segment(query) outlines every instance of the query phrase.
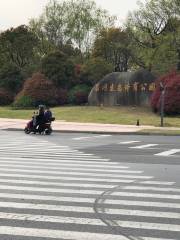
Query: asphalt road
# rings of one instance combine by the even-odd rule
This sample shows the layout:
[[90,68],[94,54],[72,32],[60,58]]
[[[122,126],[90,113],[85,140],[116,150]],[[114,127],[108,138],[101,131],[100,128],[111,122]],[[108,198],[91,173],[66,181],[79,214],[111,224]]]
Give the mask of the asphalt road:
[[26,135],[21,132],[0,131],[1,136],[0,141],[0,240],[50,240],[54,239],[81,240],[180,240],[180,142],[178,137],[123,135],[75,134],[55,133],[51,136]]

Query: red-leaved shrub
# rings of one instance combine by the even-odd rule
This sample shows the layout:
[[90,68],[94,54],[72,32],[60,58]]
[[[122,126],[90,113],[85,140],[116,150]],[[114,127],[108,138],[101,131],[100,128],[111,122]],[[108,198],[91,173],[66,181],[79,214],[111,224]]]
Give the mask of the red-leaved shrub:
[[56,105],[57,103],[57,92],[56,88],[52,82],[46,78],[44,74],[40,73],[34,73],[33,76],[25,81],[22,91],[16,96],[16,100],[14,101],[18,101],[18,99],[24,96],[28,96],[29,97],[34,101],[35,105],[43,104],[52,105]]
[[158,112],[160,111],[161,99],[161,92],[160,83],[162,83],[165,88],[164,108],[164,112],[167,114],[171,115],[180,114],[180,74],[179,74],[176,72],[172,72],[168,74],[164,76],[163,76],[156,80],[156,88],[151,98],[151,106],[154,112]]

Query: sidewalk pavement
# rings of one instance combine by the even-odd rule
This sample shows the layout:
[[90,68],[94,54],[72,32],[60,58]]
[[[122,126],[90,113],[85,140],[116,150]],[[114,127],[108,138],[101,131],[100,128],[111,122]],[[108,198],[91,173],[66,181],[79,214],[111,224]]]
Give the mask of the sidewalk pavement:
[[[134,133],[138,134],[139,131],[144,130],[158,130],[162,131],[166,130],[173,131],[179,130],[180,132],[180,128],[170,127],[166,127],[160,128],[162,127],[146,126],[137,126],[129,125],[109,124],[89,123],[68,122],[64,121],[56,120],[56,121],[52,123],[52,126],[54,131],[63,132],[81,132],[86,133],[117,134],[127,134]],[[28,120],[16,119],[0,118],[0,129],[3,130],[23,130]]]

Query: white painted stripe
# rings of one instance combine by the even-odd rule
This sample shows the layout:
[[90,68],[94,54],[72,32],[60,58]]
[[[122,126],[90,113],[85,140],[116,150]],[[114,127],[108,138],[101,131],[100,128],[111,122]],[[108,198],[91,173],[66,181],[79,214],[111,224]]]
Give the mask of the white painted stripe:
[[44,222],[59,223],[63,223],[79,224],[84,225],[88,224],[89,225],[106,226],[107,225],[100,220],[101,219],[85,218],[70,217],[62,216],[64,217],[58,216],[52,216],[40,215],[28,214],[12,213],[8,213],[0,212],[0,219],[18,220],[25,221]]
[[[139,236],[139,239],[144,240],[177,240],[175,239],[168,239],[170,238],[166,239],[168,238],[162,238],[164,239],[160,238],[155,238],[147,237],[143,237]],[[134,240],[136,240],[135,238]],[[133,240],[133,237],[132,238]]]
[[143,190],[147,191],[152,190],[150,191],[155,191],[162,192],[160,191],[165,192],[180,192],[180,189],[178,188],[169,188],[165,187],[167,188],[163,187],[165,188],[155,187],[150,187],[134,186],[126,186],[124,187],[123,188],[123,189],[134,190]]
[[29,169],[36,169],[41,168],[43,171],[43,169],[56,170],[63,170],[63,174],[65,171],[65,170],[69,170],[70,173],[72,169],[73,170],[89,172],[92,172],[93,170],[93,173],[100,172],[107,172],[106,176],[107,175],[108,176],[112,175],[113,176],[118,176],[112,173],[121,173],[134,174],[143,173],[143,171],[125,170],[113,170],[115,171],[100,169],[99,170],[95,168],[83,168],[79,167],[75,168],[67,167],[62,167],[55,166],[57,167],[43,166],[34,166],[30,165],[16,164],[16,167],[12,164],[1,164],[0,162],[0,168],[7,167],[16,168],[18,167],[18,170],[22,168]]
[[99,135],[97,136],[93,136],[85,137],[71,138],[74,140],[82,140],[86,139],[99,138],[103,138],[112,136],[110,135]]
[[[51,150],[55,151],[53,150],[62,151],[70,151],[75,150],[68,147],[53,147],[55,146],[50,147],[42,145],[38,145],[36,144],[33,148],[32,145],[28,146],[22,146],[21,144],[21,148],[23,148],[24,151],[24,149],[27,150],[37,150],[35,151],[40,150],[41,152],[41,148],[46,148],[44,149],[49,151]],[[6,145],[2,146],[1,144],[0,149],[0,151],[6,149],[15,150],[19,150],[17,151],[23,150],[19,148],[20,146],[18,145],[19,146],[14,145],[16,146],[8,146]],[[77,149],[76,151],[78,151]]]
[[139,193],[123,192],[114,192],[110,195],[116,196],[120,196],[135,197],[150,198],[157,198],[172,199],[180,199],[180,195],[161,194],[157,194],[143,193]]
[[26,191],[40,192],[55,193],[66,193],[83,194],[90,194],[88,195],[95,194],[102,194],[104,190],[86,190],[78,189],[80,190],[65,188],[62,189],[58,188],[44,188],[33,186],[35,187],[23,186],[11,186],[1,184],[0,187],[1,190],[5,190]]
[[6,162],[5,158],[6,159],[13,164],[14,163],[15,163],[17,159],[19,163],[32,163],[32,165],[36,164],[42,164],[43,161],[43,165],[48,165],[65,166],[75,166],[90,167],[102,168],[115,169],[128,169],[129,167],[119,165],[116,163],[115,162],[111,164],[110,162],[104,162],[104,163],[97,161],[98,162],[92,161],[87,161],[83,163],[83,161],[74,160],[70,159],[53,160],[38,158],[33,161],[29,158],[24,157],[22,158],[15,158],[3,157],[3,161],[1,158],[0,161],[1,162]]
[[57,154],[47,156],[47,154],[35,154],[37,153],[31,154],[27,154],[22,152],[20,153],[13,153],[7,152],[9,153],[0,153],[0,159],[4,159],[6,157],[10,158],[11,156],[14,159],[20,156],[25,154],[25,156],[23,156],[23,159],[28,158],[26,159],[31,158],[31,160],[36,161],[38,160],[36,159],[59,159],[59,162],[62,159],[78,160],[85,161],[91,161],[104,162],[108,162],[109,160],[110,159],[106,159],[98,158],[93,156],[75,155],[66,154],[56,155]]
[[[4,152],[0,152],[1,154],[13,154],[15,155],[16,153],[16,155],[20,153],[20,154],[25,153],[31,155],[45,155],[50,152],[46,151],[48,152],[42,151],[41,152],[35,151],[33,154],[32,151],[22,149],[20,150],[14,151],[14,150],[11,152],[8,151],[9,152],[7,153],[7,151]],[[67,155],[80,156],[95,156],[92,154],[88,154],[77,152],[76,154],[76,150],[72,151],[66,151],[62,152],[64,151],[57,153],[56,152],[52,155],[55,156]]]
[[[2,208],[14,208],[23,209],[42,210],[57,211],[74,212],[91,213],[95,213],[93,207],[86,207],[70,206],[56,205],[40,204],[26,203],[6,202],[0,202],[1,209]],[[155,211],[147,211],[135,210],[117,209],[108,209],[110,208],[104,210],[103,213],[108,214],[118,215],[135,216],[151,217],[160,218],[158,217],[169,219],[180,219],[180,213],[169,212]],[[121,216],[118,217],[121,218]]]
[[139,183],[141,184],[154,185],[174,185],[175,183],[176,182],[172,182],[160,181],[143,181]]
[[0,202],[0,207],[3,208],[10,208],[23,209],[28,210],[26,209],[37,210],[47,210],[51,211],[74,212],[91,213],[95,213],[93,207],[83,207],[75,206],[57,205],[43,204],[25,203],[7,202]]
[[174,154],[180,152],[180,149],[170,149],[172,150],[165,151],[154,155],[159,156],[169,156]]
[[[45,165],[49,170],[52,166],[52,170],[54,168],[58,169],[58,168],[62,169],[63,168],[71,168],[72,170],[76,170],[76,167],[79,167],[79,169],[88,170],[93,170],[105,172],[114,172],[119,173],[117,172],[135,173],[143,173],[143,171],[131,171],[121,170],[125,168],[123,167],[117,167],[117,170],[113,169],[112,169],[108,166],[107,168],[109,169],[104,169],[104,167],[101,167],[101,168],[94,165],[82,164],[66,164],[46,163],[44,164],[43,162],[43,168],[45,168]],[[36,166],[37,168],[40,167],[42,168],[42,164],[37,162],[33,162],[33,164],[31,160],[31,162],[23,161],[12,161],[4,160],[6,161],[0,160],[0,166],[6,165],[9,166],[15,166],[13,165],[19,166],[17,165],[24,166]]]
[[[5,193],[0,193],[0,198],[4,198],[17,199],[33,200],[48,201],[65,202],[69,202],[73,207],[73,202],[78,203],[94,203],[94,198],[73,197],[71,197],[53,196],[41,195],[25,194],[19,193],[21,194]],[[101,199],[100,203],[103,204],[103,203],[106,204],[114,205],[114,204],[118,205],[131,206],[143,206],[148,207],[167,208],[180,209],[180,204],[178,203],[161,202],[141,201],[118,200],[109,199],[103,200],[105,199]],[[111,208],[111,206],[108,206],[108,208]]]
[[29,170],[24,170],[17,168],[12,169],[8,168],[0,168],[1,173],[2,172],[4,171],[13,172],[18,172],[29,173],[34,175],[34,173],[54,174],[65,175],[63,174],[69,175],[86,176],[104,177],[112,177],[114,179],[124,178],[135,179],[150,179],[154,177],[150,176],[144,176],[124,174],[125,175],[119,174],[111,174],[107,173],[103,174],[99,173],[98,174],[94,173],[88,173],[90,174],[80,172],[62,171],[55,171],[37,170],[33,170],[33,172]]
[[33,174],[33,175],[18,174],[14,173],[8,174],[10,173],[0,173],[0,177],[4,177],[2,176],[9,177],[25,178],[32,179],[39,179],[56,180],[69,180],[76,181],[76,180],[85,182],[89,181],[94,182],[101,182],[106,181],[104,182],[119,183],[130,183],[134,182],[134,180],[126,179],[118,179],[100,178],[91,177],[85,178],[65,176],[48,176],[44,175],[42,176]]
[[137,149],[143,149],[153,147],[158,145],[160,144],[145,144],[147,145],[143,145],[131,147],[128,148]]
[[[151,207],[164,208],[168,208],[172,209],[173,208],[178,208],[179,210],[180,206],[180,203],[163,202],[141,201],[125,200],[110,200],[106,199],[105,201],[102,201],[102,203],[109,204],[115,204],[127,206],[134,206]],[[110,208],[109,205],[108,208]]]
[[67,197],[57,196],[37,195],[25,194],[19,193],[21,194],[4,193],[0,193],[0,198],[10,198],[11,200],[14,199],[23,199],[32,200],[49,201],[65,202],[69,202],[73,205],[72,201],[73,202],[77,202],[78,203],[82,202],[83,203],[94,203],[95,199],[93,198],[74,197]]
[[94,136],[94,138],[103,138],[113,136],[111,135],[107,135],[103,134],[105,135]]
[[94,239],[99,240],[129,240],[125,237],[120,235],[115,235],[99,233],[82,232],[74,231],[53,230],[49,229],[29,228],[23,228],[10,226],[0,226],[0,234],[3,235],[21,236],[28,237],[35,237],[60,239],[64,239],[83,240],[90,240]]
[[6,179],[0,178],[0,183],[12,183],[17,184],[17,183],[21,184],[25,184],[29,185],[33,184],[45,186],[52,186],[69,187],[73,187],[90,188],[105,188],[109,189],[114,187],[114,185],[110,185],[108,184],[106,185],[98,183],[95,184],[91,183],[88,184],[84,183],[66,183],[54,181],[53,182],[45,181],[38,181],[24,180]]
[[91,138],[93,137],[80,137],[76,138],[72,138],[72,140],[82,140]]
[[119,144],[129,144],[138,143],[142,141],[126,141],[118,143]]
[[165,231],[171,231],[180,232],[180,225],[170,224],[151,223],[146,222],[142,222],[126,221],[115,221],[113,220],[112,224],[113,226],[117,226],[114,222],[115,222],[121,227],[127,228],[140,229],[158,230]]
[[[130,209],[132,210],[120,209],[105,209],[105,213],[107,214],[122,215],[130,216],[145,217],[162,218],[171,219],[180,219],[180,213],[169,212],[155,211],[148,211],[136,210]],[[122,216],[119,216],[119,220],[121,217]]]

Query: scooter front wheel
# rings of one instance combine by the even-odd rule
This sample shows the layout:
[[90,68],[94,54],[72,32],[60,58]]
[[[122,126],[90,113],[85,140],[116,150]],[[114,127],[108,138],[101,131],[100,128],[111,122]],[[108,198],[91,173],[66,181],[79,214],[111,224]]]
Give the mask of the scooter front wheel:
[[48,128],[50,129],[45,129],[45,133],[46,135],[50,135],[52,132],[52,128]]

